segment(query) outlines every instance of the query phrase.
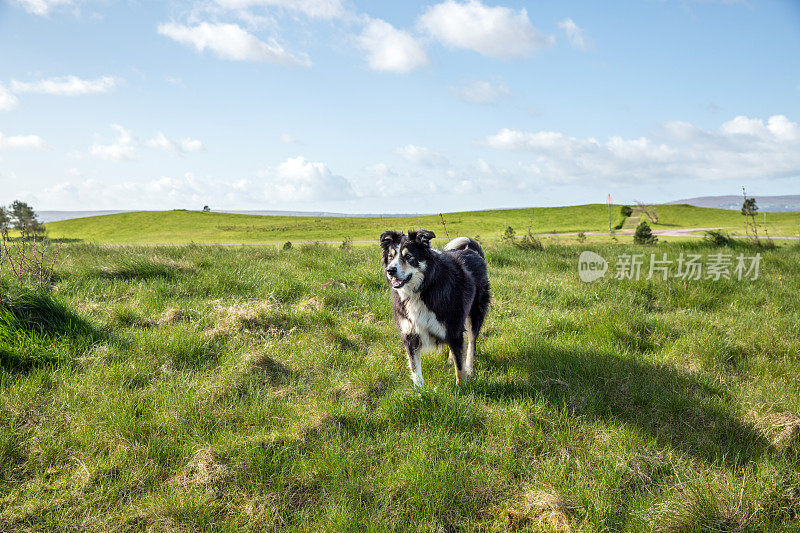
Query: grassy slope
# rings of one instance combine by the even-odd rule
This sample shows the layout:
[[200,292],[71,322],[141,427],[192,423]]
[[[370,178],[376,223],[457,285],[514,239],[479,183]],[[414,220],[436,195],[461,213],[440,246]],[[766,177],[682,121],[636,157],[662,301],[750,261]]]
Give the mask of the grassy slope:
[[[790,530],[800,511],[800,467],[797,417],[780,413],[800,413],[799,247],[766,251],[758,282],[604,281],[583,285],[576,276],[577,248],[552,246],[537,254],[509,248],[486,250],[495,298],[478,349],[475,377],[459,390],[444,353],[423,356],[427,390],[412,390],[374,250],[307,247],[284,252],[259,248],[106,249],[76,245],[62,254],[53,300],[16,296],[0,312],[0,530],[305,530],[366,529],[429,530],[573,527],[579,530]],[[696,243],[658,245],[658,253],[715,252]],[[610,259],[631,247],[609,245],[592,248]]]
[[[739,211],[695,207],[687,205],[658,206],[659,222],[652,227],[666,229],[672,227],[724,227],[734,234],[743,234],[744,218]],[[786,213],[767,213],[767,228],[771,234],[796,235],[800,229],[800,213],[794,212]],[[764,218],[762,213],[756,216],[756,221],[761,232]]]
[[[47,227],[51,237],[62,237],[97,243],[131,244],[220,243],[283,242],[288,241],[339,241],[347,237],[356,240],[374,239],[387,228],[428,227],[444,238],[439,216],[391,218],[303,217],[271,217],[185,211],[168,211],[164,212],[139,212],[91,217],[49,223]],[[608,227],[607,206],[599,204],[581,206],[546,208],[535,208],[533,220],[534,233],[581,231],[606,231]],[[531,219],[531,209],[504,210],[445,214],[449,235],[495,236],[503,231],[505,225],[511,225],[520,233],[526,231]],[[738,228],[742,227],[742,217],[737,212],[681,206],[660,206],[662,221],[654,228],[728,226]],[[771,224],[791,224],[800,217],[795,213],[769,215]],[[620,219],[618,206],[612,206],[612,221],[615,226]]]

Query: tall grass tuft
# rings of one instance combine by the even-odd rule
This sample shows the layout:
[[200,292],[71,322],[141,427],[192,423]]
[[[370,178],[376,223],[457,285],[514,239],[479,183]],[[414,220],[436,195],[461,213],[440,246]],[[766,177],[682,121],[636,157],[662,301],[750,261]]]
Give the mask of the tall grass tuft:
[[192,266],[183,262],[158,258],[151,258],[141,255],[126,255],[116,259],[112,264],[99,267],[98,272],[100,276],[108,279],[131,280],[144,280],[156,278],[173,278],[179,273],[193,270]]

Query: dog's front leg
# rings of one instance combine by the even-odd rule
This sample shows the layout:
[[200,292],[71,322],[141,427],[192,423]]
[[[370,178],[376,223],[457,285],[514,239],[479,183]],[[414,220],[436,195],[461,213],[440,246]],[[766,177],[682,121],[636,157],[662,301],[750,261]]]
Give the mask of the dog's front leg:
[[408,365],[412,381],[413,381],[414,385],[421,388],[424,387],[424,381],[421,366],[421,340],[418,335],[413,333],[404,337],[403,341],[406,348]]

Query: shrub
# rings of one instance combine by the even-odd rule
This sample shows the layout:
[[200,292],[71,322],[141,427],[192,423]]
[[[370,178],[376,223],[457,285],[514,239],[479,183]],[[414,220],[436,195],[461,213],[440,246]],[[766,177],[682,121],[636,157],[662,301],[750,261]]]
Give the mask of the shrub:
[[504,232],[500,236],[500,241],[505,244],[515,244],[516,238],[516,234],[514,229],[510,226],[506,226]]
[[54,275],[54,268],[60,252],[59,247],[53,247],[51,241],[41,238],[37,238],[35,232],[30,240],[25,239],[11,240],[6,231],[1,231],[0,236],[0,275],[7,272],[22,285],[29,284],[39,289],[50,288]]
[[290,241],[286,241],[288,242],[285,242],[282,248],[284,250],[291,250],[292,248],[292,242]]
[[623,205],[625,206],[621,206],[620,212],[623,217],[629,217],[633,214],[633,210],[631,206]]
[[514,246],[527,250],[543,250],[543,245],[540,240],[533,235],[529,229],[527,234],[523,235],[522,239],[518,241],[516,238],[516,233],[512,226],[506,226],[505,230],[500,236],[500,240],[502,244]]
[[734,246],[734,241],[729,234],[722,232],[718,230],[710,230],[705,232],[704,241],[715,246]]
[[644,245],[651,245],[657,243],[657,237],[653,235],[650,227],[646,221],[642,221],[637,227],[634,236],[634,243]]
[[543,245],[540,240],[529,233],[529,234],[523,236],[522,238],[516,245],[521,248],[527,250],[535,251],[539,251],[543,250]]
[[578,242],[582,244],[586,241],[586,236],[585,232],[581,231],[579,233],[578,231],[577,238]]
[[348,251],[352,250],[352,246],[353,240],[349,237],[345,237],[342,242],[340,246],[340,250]]

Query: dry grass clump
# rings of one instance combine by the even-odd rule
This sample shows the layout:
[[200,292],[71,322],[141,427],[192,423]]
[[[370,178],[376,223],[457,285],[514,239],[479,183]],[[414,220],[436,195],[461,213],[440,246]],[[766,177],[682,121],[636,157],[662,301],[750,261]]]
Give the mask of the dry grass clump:
[[770,441],[773,447],[778,451],[783,453],[792,452],[796,453],[800,452],[800,416],[792,412],[787,411],[785,412],[768,414],[757,419],[756,424]]
[[298,309],[301,311],[309,312],[318,311],[322,310],[324,306],[324,302],[320,298],[314,297],[310,297],[299,304]]
[[111,355],[111,351],[109,345],[104,343],[99,343],[92,346],[90,350],[77,358],[78,362],[83,365],[88,365],[97,363],[109,359]]
[[554,491],[533,489],[525,492],[501,510],[500,517],[511,529],[531,528],[537,531],[569,532],[574,530],[574,522],[582,508],[579,504],[565,497]]
[[229,479],[231,475],[229,467],[221,458],[216,451],[209,447],[205,447],[196,451],[180,473],[172,480],[177,485],[186,488],[196,487],[209,488],[221,485]]
[[695,531],[726,532],[744,532],[757,511],[745,509],[741,500],[735,503],[724,500],[713,487],[705,486],[696,486],[681,490],[677,496],[665,501],[652,509],[653,513],[648,517],[653,525],[655,531],[665,533],[673,533]]
[[182,322],[191,322],[194,318],[193,313],[189,310],[177,308],[169,308],[161,316],[158,322],[162,325],[169,324],[174,324]]
[[212,328],[206,332],[208,336],[224,335],[232,335],[245,330],[257,330],[269,336],[284,335],[292,332],[295,328],[285,328],[281,326],[281,320],[276,319],[276,315],[280,313],[280,305],[273,297],[262,300],[249,300],[235,303],[229,306],[216,305],[215,310],[217,317]]

